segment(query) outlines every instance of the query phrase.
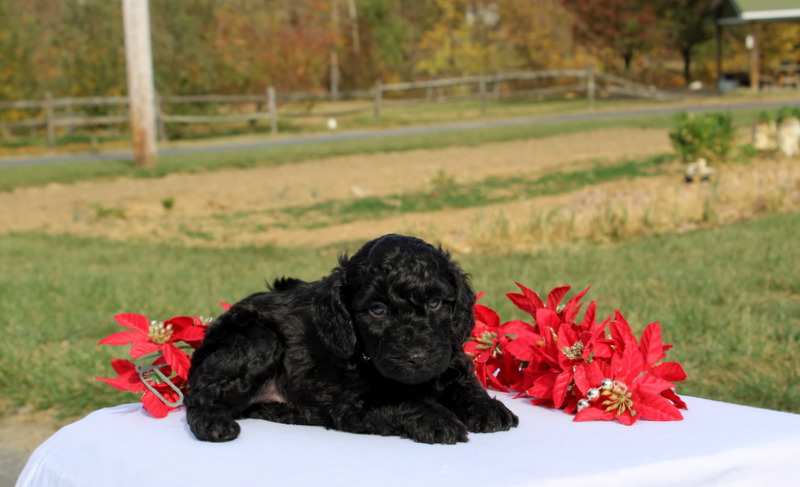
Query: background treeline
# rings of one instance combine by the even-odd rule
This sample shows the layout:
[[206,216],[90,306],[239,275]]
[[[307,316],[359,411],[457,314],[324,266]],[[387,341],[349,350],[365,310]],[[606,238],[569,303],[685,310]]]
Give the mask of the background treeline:
[[[591,61],[600,69],[664,87],[684,85],[689,79],[714,80],[714,28],[711,22],[700,20],[710,0],[179,0],[150,0],[152,35],[156,88],[161,94],[260,93],[271,84],[281,91],[325,91],[330,85],[331,51],[339,53],[341,91],[370,88],[378,78],[385,82],[516,70],[581,67]],[[41,99],[48,90],[56,97],[73,96],[120,95],[126,92],[125,61],[120,0],[0,0],[0,100]],[[800,42],[800,23],[776,23],[762,26],[762,66],[766,69],[783,61],[798,62]],[[725,28],[725,71],[747,71],[748,56],[744,44],[748,26]]]

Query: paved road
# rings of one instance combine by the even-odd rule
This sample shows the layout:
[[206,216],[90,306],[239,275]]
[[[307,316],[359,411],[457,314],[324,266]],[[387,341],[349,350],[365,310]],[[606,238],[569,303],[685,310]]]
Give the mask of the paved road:
[[[159,151],[162,156],[221,152],[349,141],[385,137],[399,137],[403,136],[490,128],[539,125],[569,122],[617,119],[631,117],[670,114],[686,111],[691,112],[720,111],[750,109],[773,109],[785,106],[800,106],[800,99],[770,102],[726,103],[686,106],[664,106],[639,109],[576,113],[559,115],[507,119],[449,123],[436,125],[353,131],[301,136],[207,146],[200,146],[177,148],[166,148]],[[132,153],[128,151],[115,152],[37,156],[32,157],[0,159],[0,168],[22,166],[71,163],[98,160],[132,160]]]

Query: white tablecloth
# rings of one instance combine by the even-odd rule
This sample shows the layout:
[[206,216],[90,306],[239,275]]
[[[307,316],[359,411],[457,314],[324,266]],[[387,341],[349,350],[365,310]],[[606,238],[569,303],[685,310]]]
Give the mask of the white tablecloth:
[[503,393],[497,396],[520,417],[520,426],[508,432],[470,435],[470,442],[456,445],[426,445],[399,438],[351,434],[314,427],[277,424],[259,420],[243,420],[240,438],[222,445],[197,441],[190,432],[182,408],[163,419],[154,419],[137,403],[97,411],[77,422],[61,429],[34,452],[18,480],[17,487],[38,486],[241,486],[260,485],[283,486],[400,486],[404,487],[589,486],[779,486],[800,485],[800,416],[694,398],[685,398],[689,408],[681,422],[638,422],[629,428],[616,422],[573,423],[564,412],[537,407]]

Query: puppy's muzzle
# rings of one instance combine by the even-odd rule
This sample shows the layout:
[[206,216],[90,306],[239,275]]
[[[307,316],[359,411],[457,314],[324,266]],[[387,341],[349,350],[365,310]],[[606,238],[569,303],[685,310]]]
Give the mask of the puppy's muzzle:
[[410,351],[409,355],[406,358],[406,362],[410,367],[414,369],[418,369],[424,366],[430,356],[428,352],[424,350],[420,349],[415,349]]

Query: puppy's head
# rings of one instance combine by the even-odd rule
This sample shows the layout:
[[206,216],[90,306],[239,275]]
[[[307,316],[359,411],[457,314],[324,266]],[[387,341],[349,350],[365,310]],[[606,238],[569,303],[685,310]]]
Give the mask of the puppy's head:
[[448,367],[453,351],[461,347],[466,340],[474,324],[472,309],[475,298],[467,277],[447,253],[415,238],[396,235],[387,235],[367,244],[350,258],[341,257],[339,268],[333,272],[339,279],[338,291],[340,307],[346,314],[355,335],[347,343],[353,345],[352,352],[361,347],[380,373],[387,378],[406,384],[421,384],[442,373]]

